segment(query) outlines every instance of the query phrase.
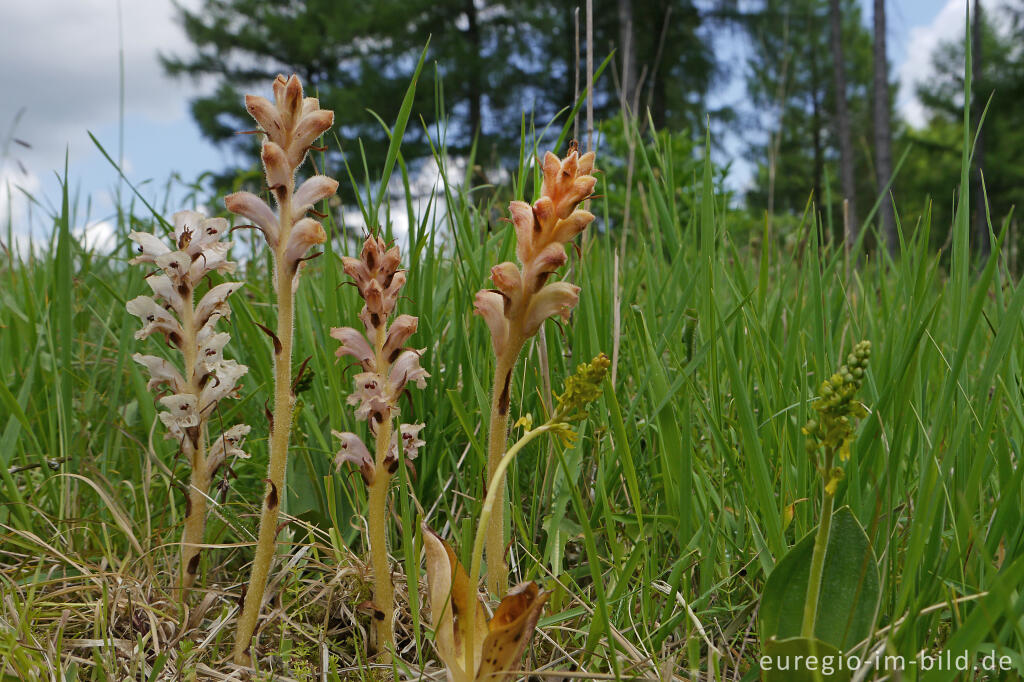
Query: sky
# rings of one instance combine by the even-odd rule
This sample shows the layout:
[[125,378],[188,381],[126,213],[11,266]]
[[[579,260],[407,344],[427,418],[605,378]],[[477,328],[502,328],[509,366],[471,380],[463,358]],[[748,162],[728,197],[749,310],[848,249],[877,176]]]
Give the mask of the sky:
[[[171,79],[163,73],[158,54],[187,53],[191,47],[176,19],[171,0],[35,0],[5,3],[0,30],[0,92],[0,140],[8,142],[0,148],[0,226],[11,211],[18,241],[45,238],[48,224],[39,213],[60,203],[60,180],[67,154],[71,190],[80,209],[72,222],[91,244],[108,246],[113,234],[111,221],[119,182],[118,173],[89,137],[90,131],[113,159],[123,159],[124,174],[150,202],[159,202],[166,196],[165,185],[173,171],[190,180],[205,171],[223,168],[231,158],[202,138],[188,111],[189,100],[211,86],[207,83]],[[901,86],[896,102],[903,116],[916,125],[924,122],[924,112],[914,97],[912,84],[929,77],[929,54],[941,41],[957,37],[963,27],[965,0],[887,0],[890,59]],[[119,133],[121,126],[119,68],[122,44],[124,69],[123,148]],[[863,0],[865,21],[871,21],[871,0]],[[744,165],[739,165],[733,182],[743,183]],[[202,0],[185,0],[185,6],[196,7]],[[30,205],[26,193],[43,207]],[[31,146],[10,142],[14,138]]]

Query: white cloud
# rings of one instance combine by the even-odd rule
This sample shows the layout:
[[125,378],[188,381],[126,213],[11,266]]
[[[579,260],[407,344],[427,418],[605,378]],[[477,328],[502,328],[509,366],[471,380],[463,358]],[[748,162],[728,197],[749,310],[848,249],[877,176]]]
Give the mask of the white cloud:
[[898,70],[900,89],[898,97],[898,106],[905,120],[916,128],[927,124],[927,116],[924,108],[916,97],[915,90],[918,84],[927,80],[933,74],[932,55],[941,43],[962,38],[965,24],[966,0],[947,0],[946,4],[935,16],[928,25],[910,27],[907,43],[906,58]]
[[116,245],[116,227],[112,222],[105,220],[99,220],[73,230],[73,234],[86,250],[108,253],[113,250]]
[[[26,109],[16,134],[33,146],[20,155],[32,169],[47,169],[59,166],[67,143],[84,151],[89,142],[83,131],[115,123],[119,117],[120,49],[117,3],[113,0],[35,0],[5,3],[3,12],[4,38],[0,43],[0,93],[0,130],[6,133],[18,110]],[[156,121],[175,121],[187,116],[187,100],[197,87],[188,81],[169,81],[158,61],[158,52],[181,52],[190,49],[170,0],[125,0],[122,4],[125,115],[142,115]]]
[[[927,124],[927,113],[917,98],[915,91],[917,85],[933,77],[932,55],[943,42],[963,41],[967,8],[965,0],[948,0],[928,25],[910,27],[905,59],[898,69],[900,88],[897,105],[904,118],[913,126],[920,127]],[[994,22],[995,30],[1005,36],[1009,29],[1009,24],[1005,20],[1007,6],[1002,4],[990,3],[984,7],[988,19]]]

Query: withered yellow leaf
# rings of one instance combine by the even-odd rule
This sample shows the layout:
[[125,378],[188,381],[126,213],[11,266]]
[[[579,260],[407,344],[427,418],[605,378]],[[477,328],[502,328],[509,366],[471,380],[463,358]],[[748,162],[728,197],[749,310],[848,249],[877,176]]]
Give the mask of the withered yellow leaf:
[[514,587],[502,601],[489,624],[489,632],[483,644],[482,658],[475,680],[490,682],[504,682],[514,676],[514,671],[519,669],[519,662],[530,640],[544,605],[551,594],[542,592],[535,582],[527,582]]
[[[435,644],[439,656],[447,668],[451,682],[470,682],[476,679],[473,671],[478,667],[486,638],[489,634],[486,613],[474,586],[470,586],[468,575],[449,544],[424,525],[423,529],[431,618],[435,633]],[[473,645],[473,652],[467,651],[467,645],[470,607],[475,609]]]

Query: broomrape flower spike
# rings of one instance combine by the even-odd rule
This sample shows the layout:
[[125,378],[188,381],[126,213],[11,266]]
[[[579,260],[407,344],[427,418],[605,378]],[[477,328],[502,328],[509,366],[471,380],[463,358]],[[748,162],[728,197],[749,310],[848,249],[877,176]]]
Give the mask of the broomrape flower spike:
[[196,303],[195,292],[203,278],[210,272],[232,273],[236,266],[225,258],[232,243],[220,240],[227,230],[227,221],[184,210],[173,215],[173,240],[170,245],[154,234],[134,231],[129,236],[137,245],[138,255],[129,262],[157,266],[146,278],[153,296],[138,296],[127,303],[126,309],[144,323],[134,338],[142,340],[157,332],[183,357],[180,367],[161,357],[136,353],[132,358],[149,372],[148,390],[170,392],[158,401],[166,409],[158,414],[166,429],[166,438],[176,440],[190,467],[190,484],[187,493],[179,583],[183,598],[196,579],[204,537],[209,486],[215,474],[229,457],[249,457],[241,448],[250,426],[242,424],[231,426],[211,441],[209,437],[209,421],[221,399],[235,396],[239,381],[248,368],[223,357],[223,350],[231,335],[216,330],[217,321],[230,316],[228,297],[243,285],[230,281],[212,287]]
[[292,366],[294,293],[298,283],[303,262],[314,256],[305,256],[310,247],[326,242],[326,234],[320,222],[305,216],[315,204],[333,195],[338,187],[336,180],[317,174],[296,187],[295,175],[314,141],[333,126],[333,111],[320,109],[318,99],[304,96],[300,80],[294,75],[289,78],[278,76],[273,83],[273,101],[254,95],[246,95],[246,108],[259,125],[264,137],[261,153],[268,188],[277,207],[276,211],[260,197],[248,192],[237,192],[224,198],[228,210],[252,222],[249,226],[262,232],[273,255],[273,280],[277,301],[277,330],[271,334],[274,344],[274,401],[266,491],[264,495],[256,552],[236,636],[233,657],[237,664],[249,664],[247,652],[257,621],[275,548],[280,499],[284,492],[288,444],[295,398],[292,392]]
[[[567,282],[548,282],[551,275],[568,260],[564,245],[585,229],[594,219],[593,213],[576,207],[591,195],[597,180],[593,175],[595,156],[592,151],[580,156],[574,146],[563,160],[549,151],[542,162],[543,180],[540,195],[532,205],[521,201],[512,201],[509,206],[517,240],[517,256],[521,267],[509,262],[493,266],[490,276],[496,288],[478,291],[474,303],[475,311],[483,317],[489,328],[496,360],[492,394],[488,463],[488,486],[504,486],[504,480],[495,480],[495,471],[506,447],[512,370],[526,341],[536,334],[545,320],[557,315],[566,320],[578,301],[580,288]],[[488,571],[488,590],[501,597],[507,590],[503,533],[504,493],[502,489],[487,535],[487,560],[492,569]]]
[[829,538],[835,495],[839,484],[845,476],[844,470],[836,464],[836,455],[841,463],[849,459],[857,421],[867,415],[867,408],[854,397],[861,387],[871,354],[871,342],[864,340],[857,344],[837,372],[821,384],[818,397],[813,406],[818,418],[809,420],[802,430],[807,439],[806,448],[822,475],[822,515],[815,538],[803,618],[801,636],[808,638],[814,637],[825,556]]
[[342,444],[335,460],[336,468],[347,462],[355,466],[368,488],[368,533],[374,582],[373,605],[375,624],[373,643],[383,662],[388,662],[395,647],[393,627],[394,598],[387,552],[387,495],[391,480],[402,458],[408,466],[425,443],[419,436],[424,424],[402,424],[394,431],[394,421],[399,412],[399,400],[411,383],[422,389],[429,375],[418,363],[423,350],[408,349],[405,344],[418,327],[418,318],[403,313],[390,321],[407,276],[400,268],[400,253],[397,246],[388,247],[380,237],[370,236],[365,240],[359,258],[346,257],[342,259],[345,272],[352,278],[365,304],[359,315],[364,330],[348,327],[332,328],[330,335],[342,343],[335,354],[354,358],[361,371],[354,376],[355,390],[347,399],[358,419],[367,421],[370,434],[375,437],[375,455],[371,453],[357,434],[333,432]]

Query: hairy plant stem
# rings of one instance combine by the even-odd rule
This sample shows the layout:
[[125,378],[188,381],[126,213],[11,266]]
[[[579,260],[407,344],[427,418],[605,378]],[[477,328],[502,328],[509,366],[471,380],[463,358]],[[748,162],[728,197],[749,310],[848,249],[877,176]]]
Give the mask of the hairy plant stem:
[[[182,540],[180,585],[182,600],[186,599],[188,591],[194,584],[198,570],[199,557],[204,539],[207,511],[207,498],[210,482],[206,452],[207,429],[205,420],[201,418],[196,443],[188,435],[183,439],[182,448],[191,468],[186,517]],[[188,392],[199,398],[201,392],[196,374],[197,356],[196,330],[194,320],[194,293],[190,290],[183,303],[182,317],[184,369]],[[197,409],[201,414],[205,406],[197,404]]]
[[802,625],[801,636],[805,638],[813,638],[815,630],[825,558],[827,553],[834,502],[834,495],[828,491],[828,476],[832,466],[833,456],[829,450],[825,457],[825,463],[823,479],[823,500],[821,518],[816,535],[810,570]]
[[[393,424],[389,409],[379,427],[376,437],[375,473],[373,483],[369,487],[368,514],[368,529],[372,570],[374,578],[373,603],[379,612],[374,614],[375,630],[375,644],[380,663],[390,663],[394,647],[393,620],[393,587],[387,549],[387,496],[392,476],[385,461],[390,450]],[[376,366],[381,377],[387,377],[390,365],[383,351],[386,338],[385,325],[381,324],[376,330],[375,343]]]
[[278,311],[276,336],[280,346],[276,351],[274,361],[275,389],[273,420],[271,425],[268,482],[265,492],[255,555],[236,635],[233,657],[236,664],[248,665],[250,660],[247,652],[257,623],[270,568],[275,551],[279,510],[285,491],[285,474],[294,400],[291,390],[291,363],[293,336],[294,278],[283,259],[292,225],[291,210],[292,183],[282,190],[279,203],[280,239],[274,261]]
[[496,502],[489,523],[486,527],[487,589],[490,594],[502,598],[508,590],[508,571],[505,563],[504,512],[505,502],[504,469],[499,475],[498,470],[506,449],[510,403],[511,375],[525,340],[518,335],[511,333],[504,353],[497,357],[493,384],[489,436],[487,491],[488,496],[495,490]]
[[[474,541],[469,578],[470,589],[476,592],[479,580],[485,540],[490,541],[493,528],[488,525],[496,517],[500,518],[504,494],[503,485],[488,487],[480,515],[477,532],[474,537]],[[561,415],[557,415],[546,423],[533,429],[528,430],[508,451],[501,454],[492,474],[501,482],[509,465],[521,449],[533,439],[550,429],[559,422]],[[466,652],[474,652],[473,641],[475,630],[476,609],[470,606],[468,613]],[[490,554],[488,556],[488,581],[492,570]],[[507,583],[507,573],[503,574]],[[471,659],[469,665],[474,665]]]

